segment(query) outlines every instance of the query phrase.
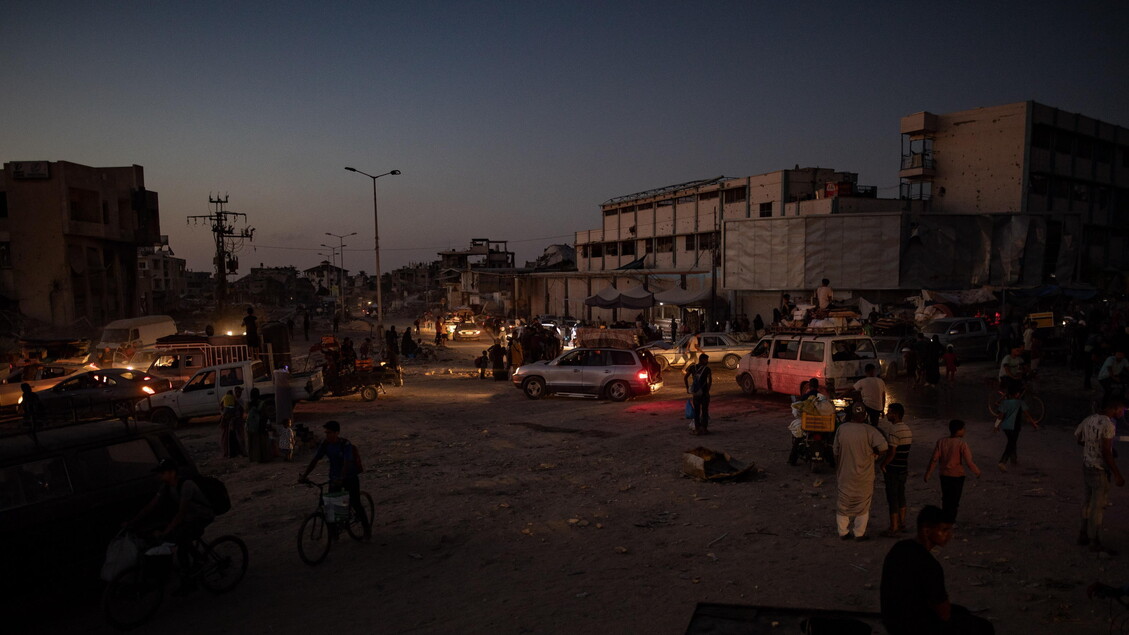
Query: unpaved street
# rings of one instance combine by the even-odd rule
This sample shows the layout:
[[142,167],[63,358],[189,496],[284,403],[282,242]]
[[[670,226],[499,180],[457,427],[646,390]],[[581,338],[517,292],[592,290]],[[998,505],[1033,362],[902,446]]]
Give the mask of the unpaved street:
[[[682,633],[698,602],[800,606],[877,611],[881,560],[894,541],[876,536],[886,525],[886,506],[879,478],[868,542],[840,542],[834,532],[835,476],[787,465],[787,399],[739,394],[731,372],[716,370],[711,436],[688,436],[679,375],[669,372],[663,392],[620,404],[567,397],[529,401],[509,383],[478,379],[469,362],[482,343],[457,343],[439,363],[409,366],[405,385],[367,404],[354,395],[300,405],[295,420],[316,429],[328,418],[341,421],[344,435],[363,449],[367,471],[361,485],[375,496],[377,520],[371,545],[343,539],[320,566],[308,567],[296,556],[295,537],[301,518],[315,507],[314,491],[294,483],[312,451],[304,450],[294,463],[255,464],[218,458],[215,422],[191,423],[182,434],[204,473],[223,474],[235,506],[208,534],[238,533],[251,547],[251,566],[244,583],[229,595],[170,598],[143,632],[178,633]],[[1019,444],[1020,468],[1001,474],[994,465],[1005,439],[991,434],[983,378],[994,371],[987,363],[962,365],[959,385],[951,393],[909,389],[901,379],[892,390],[906,405],[915,437],[908,491],[911,518],[924,503],[940,503],[939,484],[920,480],[935,438],[945,435],[948,418],[961,415],[969,421],[968,440],[985,477],[966,486],[956,537],[940,554],[953,600],[984,612],[1002,633],[1107,633],[1107,604],[1087,601],[1084,587],[1094,580],[1125,583],[1123,560],[1100,560],[1075,545],[1081,461],[1070,432],[1082,413],[1023,434]],[[681,453],[697,444],[724,452],[764,469],[756,480],[726,484],[700,483],[680,475]],[[1107,544],[1129,550],[1129,506],[1121,489],[1107,513]],[[1061,396],[1081,381],[1050,368],[1061,380],[1044,382],[1047,399],[1061,414],[1076,406]],[[93,607],[78,618],[46,623],[47,630],[108,632]]]

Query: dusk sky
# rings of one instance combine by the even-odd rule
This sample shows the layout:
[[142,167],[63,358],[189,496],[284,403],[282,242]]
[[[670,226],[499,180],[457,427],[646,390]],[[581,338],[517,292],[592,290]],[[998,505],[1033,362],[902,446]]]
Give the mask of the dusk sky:
[[209,270],[213,247],[206,227],[186,225],[185,216],[209,213],[208,194],[230,195],[229,210],[247,213],[256,241],[240,254],[242,276],[252,265],[314,267],[326,233],[348,234],[345,267],[373,271],[371,180],[344,170],[347,165],[374,174],[402,170],[378,180],[382,269],[433,259],[440,249],[466,247],[472,237],[508,240],[521,265],[553,242],[572,243],[573,232],[600,227],[599,204],[612,197],[701,178],[747,176],[800,165],[855,171],[884,198],[897,196],[900,117],[923,110],[939,113],[1031,100],[1129,127],[1129,2],[845,2],[816,2],[11,2],[0,20],[0,160],[64,160],[94,166],[143,165],[147,187],[160,195],[161,226],[175,252],[194,270]]

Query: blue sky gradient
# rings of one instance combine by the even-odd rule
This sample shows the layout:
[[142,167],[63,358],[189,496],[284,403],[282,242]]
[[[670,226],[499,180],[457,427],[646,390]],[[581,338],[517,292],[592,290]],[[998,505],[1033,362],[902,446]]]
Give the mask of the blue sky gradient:
[[800,164],[859,172],[861,184],[879,186],[881,196],[896,196],[900,117],[923,109],[940,113],[1031,99],[1129,127],[1127,2],[774,3],[751,2],[106,2],[11,3],[0,22],[0,160],[69,160],[93,166],[143,165],[148,188],[159,191],[163,232],[193,270],[210,269],[212,245],[206,228],[186,224],[185,216],[208,213],[209,193],[229,194],[229,209],[247,213],[257,240],[240,255],[242,275],[254,264],[312,266],[327,232],[360,234],[347,241],[346,267],[373,271],[371,183],[342,169],[351,166],[375,174],[399,168],[404,174],[379,179],[382,265],[385,270],[413,261],[431,261],[439,249],[465,247],[473,237],[509,240],[522,263],[553,242],[570,242],[573,232],[600,227],[599,204],[608,198],[699,178],[759,174]]

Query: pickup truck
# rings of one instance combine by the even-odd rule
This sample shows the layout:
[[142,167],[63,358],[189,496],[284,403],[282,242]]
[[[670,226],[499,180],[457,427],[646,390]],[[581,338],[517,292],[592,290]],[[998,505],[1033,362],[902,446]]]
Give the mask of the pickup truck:
[[[185,422],[193,418],[218,415],[222,398],[230,390],[242,386],[246,396],[252,388],[258,388],[262,397],[268,400],[266,409],[268,417],[272,416],[275,387],[271,372],[265,364],[257,360],[246,360],[201,368],[181,389],[159,393],[139,404],[139,418],[146,418],[155,422],[170,425]],[[324,381],[321,369],[308,373],[291,374],[289,385],[292,401],[319,399],[324,391]]]

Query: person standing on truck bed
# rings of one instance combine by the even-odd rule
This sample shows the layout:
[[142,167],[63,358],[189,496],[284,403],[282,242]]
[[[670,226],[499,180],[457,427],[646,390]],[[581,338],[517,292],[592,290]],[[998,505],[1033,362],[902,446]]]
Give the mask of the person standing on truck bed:
[[249,349],[253,352],[257,351],[259,347],[259,339],[257,327],[257,319],[254,313],[253,307],[247,307],[247,315],[243,318],[242,323],[245,329],[246,338]]

